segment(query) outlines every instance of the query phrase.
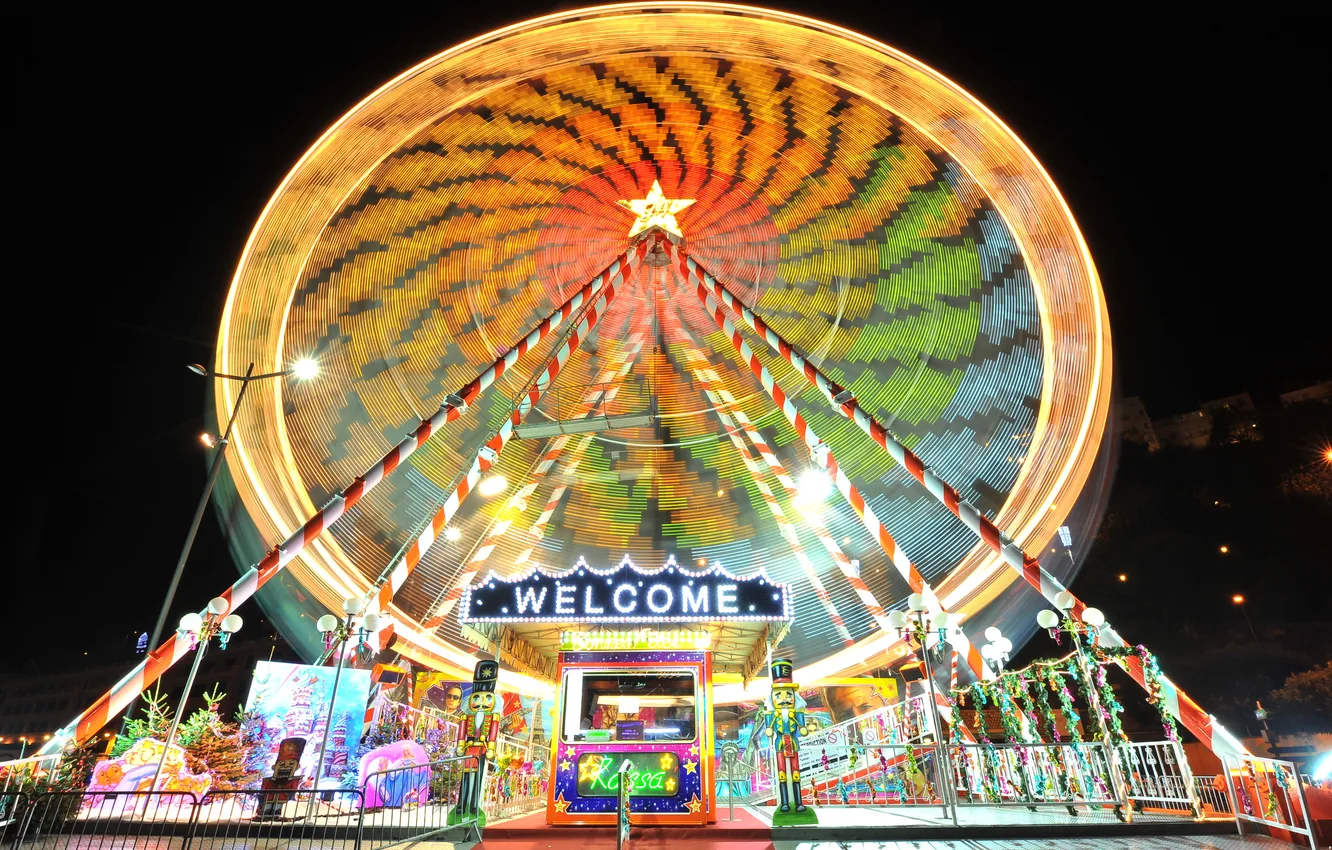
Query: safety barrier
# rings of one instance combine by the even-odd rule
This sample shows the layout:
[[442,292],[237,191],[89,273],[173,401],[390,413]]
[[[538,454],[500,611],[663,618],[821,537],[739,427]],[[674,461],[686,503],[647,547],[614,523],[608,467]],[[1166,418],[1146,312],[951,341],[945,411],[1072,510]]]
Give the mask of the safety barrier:
[[1200,803],[1203,817],[1233,817],[1229,797],[1226,790],[1224,778],[1217,775],[1208,775],[1202,776],[1194,775],[1194,792]]
[[1125,772],[1124,778],[1128,788],[1128,796],[1137,811],[1147,808],[1183,811],[1198,817],[1203,815],[1188,762],[1182,748],[1177,741],[1158,742],[1133,742],[1119,747]]
[[899,806],[944,805],[945,773],[937,744],[881,744],[868,747],[845,746],[820,748],[816,759],[801,761],[802,784],[813,796],[814,804],[822,806],[861,806],[866,805]]
[[456,818],[461,763],[470,760],[462,757],[370,773],[360,788],[211,791],[202,796],[184,792],[67,792],[43,790],[0,793],[0,810],[7,814],[0,822],[0,847],[11,850],[68,850],[87,847],[154,846],[185,850],[224,850],[237,847],[281,847],[285,850],[315,850],[322,847],[378,850],[434,838],[480,838],[476,818]]
[[1310,847],[1317,848],[1317,839],[1314,832],[1304,791],[1303,781],[1292,762],[1248,755],[1240,756],[1226,754],[1222,756],[1227,789],[1239,834],[1244,836],[1244,822],[1251,822],[1306,837]]
[[1104,745],[1098,742],[1025,743],[1002,743],[961,744],[952,747],[958,806],[1071,806],[1075,805],[1110,806],[1122,805],[1123,801],[1115,790],[1109,756]]

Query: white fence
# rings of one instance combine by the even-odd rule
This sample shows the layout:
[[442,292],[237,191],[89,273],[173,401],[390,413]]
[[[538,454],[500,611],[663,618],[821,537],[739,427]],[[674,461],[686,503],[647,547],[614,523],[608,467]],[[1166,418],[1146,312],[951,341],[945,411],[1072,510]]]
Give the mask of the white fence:
[[1253,822],[1305,837],[1311,847],[1316,848],[1317,844],[1301,779],[1294,764],[1288,761],[1252,756],[1222,756],[1227,782],[1227,789],[1239,834],[1244,835],[1244,822]]

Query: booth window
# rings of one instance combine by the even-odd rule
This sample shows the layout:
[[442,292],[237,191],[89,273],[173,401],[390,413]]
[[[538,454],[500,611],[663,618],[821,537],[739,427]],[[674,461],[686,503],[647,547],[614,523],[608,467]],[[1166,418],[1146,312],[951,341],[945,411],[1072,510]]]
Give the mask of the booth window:
[[564,680],[563,741],[567,743],[636,742],[688,742],[696,739],[696,705],[697,681],[695,673],[690,671],[608,671],[575,668],[566,670]]

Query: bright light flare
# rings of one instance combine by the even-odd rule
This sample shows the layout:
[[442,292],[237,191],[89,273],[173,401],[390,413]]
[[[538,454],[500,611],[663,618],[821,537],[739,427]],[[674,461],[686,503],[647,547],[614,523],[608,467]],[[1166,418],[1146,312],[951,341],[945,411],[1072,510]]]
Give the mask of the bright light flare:
[[319,371],[317,362],[313,359],[308,357],[299,359],[292,365],[291,370],[292,374],[299,380],[310,380],[317,376]]
[[1242,594],[1236,594],[1232,596],[1232,602],[1237,605],[1241,605],[1245,603],[1246,599]]
[[217,444],[217,440],[212,434],[205,432],[200,435],[200,440],[203,445],[208,448],[214,448]]
[[803,473],[797,483],[799,495],[798,499],[803,502],[817,504],[828,498],[832,491],[832,483],[828,475],[820,469],[810,469]]
[[481,482],[478,488],[480,494],[487,497],[496,495],[504,491],[507,487],[507,481],[505,477],[497,474],[488,477]]
[[451,542],[456,542],[461,539],[462,535],[461,530],[453,526],[447,526],[444,531],[445,539]]
[[1229,549],[1228,545],[1221,545],[1219,548],[1219,552],[1222,554],[1228,554],[1230,550]]

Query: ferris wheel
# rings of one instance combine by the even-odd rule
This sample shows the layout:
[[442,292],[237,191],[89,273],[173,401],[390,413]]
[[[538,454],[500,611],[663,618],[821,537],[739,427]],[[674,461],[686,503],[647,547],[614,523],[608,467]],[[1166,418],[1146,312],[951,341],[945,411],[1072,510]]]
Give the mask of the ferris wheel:
[[[736,575],[761,570],[792,588],[796,621],[783,648],[803,670],[829,676],[901,655],[885,613],[916,592],[963,624],[956,648],[968,675],[985,676],[984,661],[966,637],[997,599],[1057,595],[1068,578],[1036,560],[1096,476],[1111,401],[1111,343],[1104,298],[1084,240],[1051,178],[1012,131],[963,89],[919,61],[859,34],[797,15],[712,3],[640,3],[563,12],[486,34],[426,60],[372,93],[327,131],[284,178],[249,237],[226,302],[215,360],[220,373],[316,358],[320,380],[258,387],[235,425],[225,511],[235,553],[251,569],[227,594],[237,602],[267,585],[262,601],[294,643],[303,642],[300,616],[361,596],[392,616],[392,648],[442,669],[470,670],[475,656],[459,630],[456,601],[477,576],[620,562],[719,564]],[[231,410],[233,387],[218,386],[217,410]]]

